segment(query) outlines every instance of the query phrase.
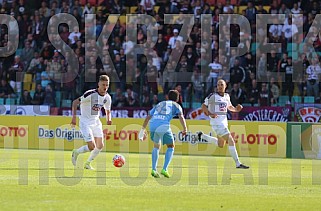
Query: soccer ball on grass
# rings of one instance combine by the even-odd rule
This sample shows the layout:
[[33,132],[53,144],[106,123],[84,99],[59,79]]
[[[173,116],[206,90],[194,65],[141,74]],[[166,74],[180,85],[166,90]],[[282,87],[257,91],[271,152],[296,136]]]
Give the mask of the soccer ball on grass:
[[125,157],[123,155],[117,154],[114,156],[112,161],[114,166],[118,168],[122,167],[125,163]]

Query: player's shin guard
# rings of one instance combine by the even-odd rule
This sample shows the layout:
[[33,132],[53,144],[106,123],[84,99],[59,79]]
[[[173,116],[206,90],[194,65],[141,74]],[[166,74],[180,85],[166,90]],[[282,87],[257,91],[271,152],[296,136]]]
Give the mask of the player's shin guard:
[[168,167],[168,166],[170,163],[172,159],[174,152],[174,148],[168,148],[165,155],[165,159],[163,168],[166,172]]
[[209,142],[210,143],[214,143],[217,147],[218,145],[218,139],[217,138],[203,133],[201,136],[201,138]]
[[241,164],[239,160],[238,154],[236,150],[235,146],[229,146],[229,151],[236,164],[236,166],[239,166]]
[[91,153],[87,161],[90,162],[95,159],[98,155],[100,153],[101,149],[95,148],[91,151]]
[[153,148],[152,155],[152,169],[156,171],[157,164],[159,156],[159,149],[157,148]]

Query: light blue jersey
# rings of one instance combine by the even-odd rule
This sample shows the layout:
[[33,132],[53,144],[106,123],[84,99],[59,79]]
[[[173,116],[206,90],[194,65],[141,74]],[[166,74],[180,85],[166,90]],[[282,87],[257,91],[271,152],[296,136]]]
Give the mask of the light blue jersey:
[[155,131],[156,129],[157,128],[161,126],[167,126],[170,130],[170,122],[173,117],[183,113],[180,105],[173,101],[167,100],[169,101],[163,101],[157,104],[149,113],[152,117],[150,121],[150,129],[151,131]]

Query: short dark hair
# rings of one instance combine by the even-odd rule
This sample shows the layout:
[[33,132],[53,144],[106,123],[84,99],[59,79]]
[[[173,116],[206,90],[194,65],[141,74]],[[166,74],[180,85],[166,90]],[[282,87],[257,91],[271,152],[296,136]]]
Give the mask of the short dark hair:
[[176,102],[179,100],[179,92],[176,90],[170,90],[168,93],[168,99],[173,101]]

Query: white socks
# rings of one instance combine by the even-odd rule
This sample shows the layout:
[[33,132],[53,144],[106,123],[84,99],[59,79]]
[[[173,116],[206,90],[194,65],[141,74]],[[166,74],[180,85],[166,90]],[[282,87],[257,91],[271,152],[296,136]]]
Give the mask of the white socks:
[[236,150],[235,146],[230,146],[228,147],[229,149],[230,154],[234,160],[236,164],[236,166],[239,166],[241,164],[239,160],[238,154]]
[[99,149],[95,147],[91,152],[91,153],[87,161],[90,162],[96,158],[99,153],[100,153],[101,149]]
[[77,150],[77,151],[79,154],[89,152],[90,151],[88,147],[88,145],[85,145],[83,146],[78,149]]
[[203,133],[201,137],[203,139],[211,143],[214,143],[217,147],[218,145],[218,139],[217,138]]

